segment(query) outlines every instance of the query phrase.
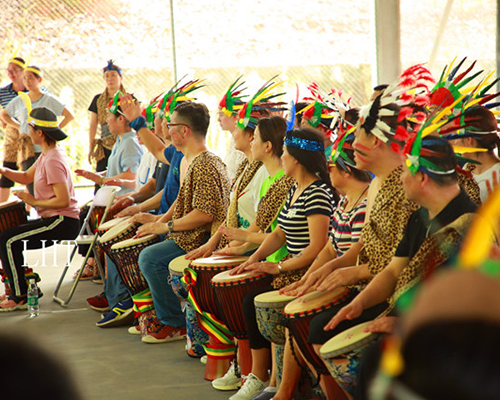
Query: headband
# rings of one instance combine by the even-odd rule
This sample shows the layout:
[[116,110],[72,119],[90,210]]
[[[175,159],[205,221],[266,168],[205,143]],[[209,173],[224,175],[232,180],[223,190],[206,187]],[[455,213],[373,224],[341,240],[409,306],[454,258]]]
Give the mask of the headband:
[[324,143],[322,142],[295,137],[296,136],[287,135],[284,142],[285,145],[299,148],[303,150],[312,151],[324,151]]
[[203,81],[198,79],[189,81],[181,86],[179,86],[180,82],[186,77],[182,77],[170,90],[164,92],[160,97],[158,101],[158,116],[161,118],[166,118],[168,123],[170,122],[170,118],[179,102],[184,101],[192,101],[196,100],[196,98],[188,96],[188,94],[205,86],[199,84]]
[[39,68],[31,66],[27,66],[24,71],[32,72],[33,73],[39,76],[43,75],[42,74],[42,72]]
[[56,121],[45,121],[33,118],[34,117],[30,117],[28,120],[28,124],[37,126],[42,127],[49,128],[57,128],[58,126],[58,122]]
[[104,72],[111,71],[116,71],[121,75],[122,75],[122,71],[119,67],[115,65],[113,60],[108,60],[107,65],[103,70]]
[[14,58],[10,60],[9,63],[12,63],[18,65],[20,67],[24,70],[26,67],[26,63],[24,63],[21,61]]

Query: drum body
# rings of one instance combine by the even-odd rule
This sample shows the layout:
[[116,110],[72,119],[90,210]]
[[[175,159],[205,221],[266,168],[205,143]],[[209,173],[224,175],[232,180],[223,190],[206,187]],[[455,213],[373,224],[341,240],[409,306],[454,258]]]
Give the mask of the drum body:
[[213,277],[219,273],[228,270],[230,270],[246,261],[249,257],[232,257],[214,256],[216,257],[201,258],[191,262],[190,267],[196,272],[197,276],[196,284],[192,289],[194,297],[202,310],[210,313],[214,315],[219,319],[222,320],[222,316],[220,315],[214,291],[210,283]]
[[280,295],[278,290],[262,293],[255,297],[254,301],[256,312],[257,321],[261,334],[269,341],[279,345],[284,345],[286,340],[285,333],[285,329],[283,325],[284,320],[283,311],[286,305],[295,299],[295,296]]
[[356,385],[358,369],[363,352],[368,345],[379,339],[381,335],[362,331],[366,326],[373,321],[369,321],[350,328],[344,331],[332,338],[323,345],[320,350],[320,354],[324,359],[330,373],[342,389],[352,394]]
[[247,339],[248,335],[243,310],[243,299],[247,293],[266,286],[270,285],[273,277],[269,274],[250,271],[235,275],[230,275],[228,270],[217,275],[212,278],[212,283],[218,303],[221,309],[222,318],[226,325],[234,336],[239,339]]
[[182,278],[184,274],[184,270],[190,266],[190,260],[185,259],[185,255],[181,255],[171,261],[169,265],[169,269],[171,280],[171,285],[174,292],[180,300],[186,300],[188,296],[187,288],[186,284],[182,282],[181,278]]
[[341,287],[327,292],[315,292],[307,294],[302,297],[291,302],[284,308],[284,314],[287,320],[288,327],[296,342],[305,358],[314,366],[318,374],[326,374],[328,373],[322,360],[315,352],[312,346],[307,343],[309,332],[309,326],[312,319],[321,312],[336,306],[341,307],[349,301],[349,289]]
[[98,244],[99,248],[103,250],[112,260],[116,265],[117,263],[113,257],[110,250],[113,245],[128,239],[131,239],[136,233],[138,228],[138,224],[134,224],[124,221],[119,223],[102,235],[98,240]]
[[112,245],[110,251],[112,259],[114,259],[118,271],[125,285],[133,295],[140,293],[149,287],[147,282],[139,268],[138,258],[141,251],[145,248],[160,241],[160,238],[156,235],[149,235],[134,239],[127,239]]
[[0,232],[23,224],[27,222],[27,216],[26,207],[24,203],[20,201],[11,201],[9,202],[0,203]]

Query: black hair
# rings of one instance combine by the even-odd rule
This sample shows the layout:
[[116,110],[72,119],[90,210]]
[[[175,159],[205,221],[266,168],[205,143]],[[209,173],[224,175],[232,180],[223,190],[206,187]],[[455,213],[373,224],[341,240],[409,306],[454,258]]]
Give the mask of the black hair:
[[458,162],[453,148],[447,140],[439,137],[429,136],[422,139],[422,150],[428,149],[432,151],[434,155],[420,155],[425,159],[431,162],[443,171],[453,170],[453,173],[442,175],[438,173],[433,173],[423,166],[421,171],[427,174],[432,179],[441,186],[447,186],[456,183],[458,180],[458,175],[456,169]]
[[464,320],[460,321],[441,321],[426,324],[416,329],[407,337],[401,349],[405,367],[403,372],[396,379],[414,392],[428,400],[441,400],[445,399],[462,400],[495,400],[499,398],[500,388],[500,364],[497,359],[500,352],[500,324],[481,320]]
[[468,130],[466,127],[466,131],[471,133],[478,144],[478,147],[488,149],[489,152],[496,148],[500,156],[500,139],[497,132],[498,127],[495,116],[489,109],[480,106],[474,107],[466,112],[465,121],[468,126],[475,128],[479,131],[484,132],[493,132],[486,134],[485,133],[479,134],[474,134],[474,129]]
[[[23,58],[19,57],[15,57],[9,62],[12,62],[14,60],[19,62],[23,64],[24,66],[25,64],[25,60]],[[16,65],[20,68],[23,68],[17,64],[14,65]]]
[[37,73],[36,73],[32,71],[27,71],[33,73],[37,78],[41,78],[42,76],[42,72],[41,68],[35,65],[31,65],[27,67],[33,69],[40,71]]
[[[344,167],[347,168],[349,174],[355,179],[362,182],[368,183],[372,181],[372,176],[368,171],[357,169],[359,168],[353,166],[349,164],[346,164],[344,159],[344,165],[343,167],[338,160],[335,163],[336,168],[344,170]],[[347,157],[351,160],[354,160],[354,150],[351,148],[345,148],[341,149],[346,153]],[[345,143],[353,145],[352,144],[354,141],[354,136],[346,138]]]
[[186,102],[177,105],[174,110],[182,120],[191,128],[192,132],[202,137],[206,137],[210,120],[209,113],[207,108],[204,104],[200,103],[190,102]]
[[359,119],[360,108],[352,108],[348,110],[345,113],[344,119],[352,125],[356,125]]
[[[339,198],[338,192],[332,186],[325,153],[323,150],[314,151],[304,150],[298,147],[287,145],[287,152],[293,157],[309,172],[316,175],[322,181],[328,185],[332,190],[336,202]],[[324,143],[324,135],[320,132],[314,129],[307,127],[303,128],[295,129],[287,133],[287,137],[293,137]]]
[[58,142],[52,138],[42,129],[41,128],[42,133],[43,133],[45,138],[45,142],[50,146],[54,145]]
[[259,131],[262,142],[270,142],[272,146],[272,150],[274,155],[280,158],[283,152],[283,145],[287,127],[286,119],[276,116],[269,117],[261,118],[258,122]]
[[295,115],[296,120],[296,124],[297,126],[301,126],[303,115],[304,114],[299,112],[302,110],[310,104],[311,103],[305,102],[297,102],[296,106],[295,104],[296,113],[296,117]]
[[378,85],[373,88],[373,91],[382,91],[386,89],[389,85],[387,84],[380,84]]

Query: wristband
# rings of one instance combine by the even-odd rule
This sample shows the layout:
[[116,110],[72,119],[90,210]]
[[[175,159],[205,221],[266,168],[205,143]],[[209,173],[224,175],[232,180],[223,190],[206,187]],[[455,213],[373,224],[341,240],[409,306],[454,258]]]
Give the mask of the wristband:
[[147,126],[147,122],[145,118],[141,115],[135,119],[131,122],[130,121],[130,126],[137,132],[142,128]]

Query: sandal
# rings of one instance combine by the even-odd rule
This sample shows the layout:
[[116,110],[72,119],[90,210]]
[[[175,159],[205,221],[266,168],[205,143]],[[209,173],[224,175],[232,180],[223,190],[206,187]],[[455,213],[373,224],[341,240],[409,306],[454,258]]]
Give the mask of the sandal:
[[[80,280],[91,280],[94,276],[98,275],[97,268],[94,258],[89,258],[84,268],[84,270],[80,278]],[[77,270],[73,276],[73,280],[76,280],[79,272],[81,270]]]

